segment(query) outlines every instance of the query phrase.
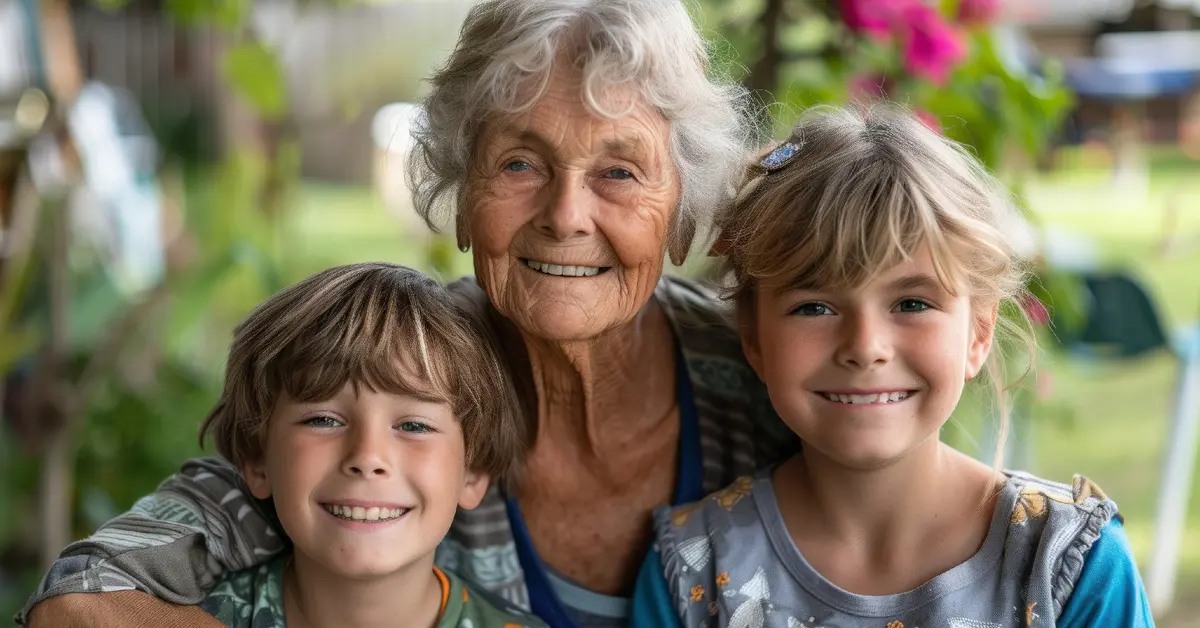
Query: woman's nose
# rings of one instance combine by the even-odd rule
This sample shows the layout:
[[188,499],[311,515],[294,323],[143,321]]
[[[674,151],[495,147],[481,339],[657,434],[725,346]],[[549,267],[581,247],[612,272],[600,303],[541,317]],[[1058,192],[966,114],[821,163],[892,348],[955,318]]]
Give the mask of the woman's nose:
[[556,177],[548,187],[544,207],[535,220],[535,226],[540,233],[557,240],[564,240],[591,235],[595,231],[594,215],[596,200],[594,192],[588,187],[584,172],[572,171]]

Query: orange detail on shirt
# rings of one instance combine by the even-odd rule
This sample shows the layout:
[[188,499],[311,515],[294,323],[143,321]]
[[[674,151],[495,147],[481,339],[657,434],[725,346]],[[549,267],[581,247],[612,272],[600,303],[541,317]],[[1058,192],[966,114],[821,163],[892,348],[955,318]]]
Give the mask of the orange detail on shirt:
[[[438,617],[438,621],[440,622],[445,612],[447,606],[450,589],[450,583],[448,578],[436,565],[433,569],[434,575],[438,578],[441,589],[441,602]],[[466,599],[466,592],[464,587],[464,602]]]

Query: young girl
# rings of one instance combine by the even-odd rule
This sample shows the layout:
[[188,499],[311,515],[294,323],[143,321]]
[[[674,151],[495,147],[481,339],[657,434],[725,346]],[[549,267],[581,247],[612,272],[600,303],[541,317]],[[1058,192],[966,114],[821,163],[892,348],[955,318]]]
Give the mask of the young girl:
[[720,244],[733,271],[743,347],[783,420],[804,441],[803,452],[780,465],[741,480],[696,504],[656,513],[657,555],[652,555],[639,583],[636,624],[652,625],[821,628],[870,626],[878,628],[1052,626],[1152,626],[1144,591],[1114,504],[1093,483],[1077,475],[1071,487],[991,468],[940,442],[939,432],[954,410],[968,381],[990,377],[1003,409],[1005,383],[994,338],[1020,329],[1001,313],[1014,311],[1026,277],[1005,233],[1017,218],[1000,186],[968,153],[901,110],[879,106],[868,109],[819,108],[800,120],[790,137],[753,168],[737,203],[721,222]]

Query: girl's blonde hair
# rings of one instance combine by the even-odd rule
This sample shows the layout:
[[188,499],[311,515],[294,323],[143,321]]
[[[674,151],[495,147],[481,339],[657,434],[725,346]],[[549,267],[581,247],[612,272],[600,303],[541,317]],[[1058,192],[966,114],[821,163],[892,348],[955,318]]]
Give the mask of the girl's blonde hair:
[[1014,248],[1012,237],[1022,222],[1009,193],[965,147],[930,130],[910,112],[895,105],[815,107],[800,118],[781,150],[772,151],[770,158],[751,165],[733,207],[718,219],[718,250],[725,253],[734,280],[733,295],[741,312],[753,311],[757,282],[780,276],[820,290],[860,286],[883,269],[906,260],[923,244],[929,247],[939,280],[955,295],[967,293],[976,307],[1000,307],[994,346],[982,373],[992,384],[1002,426],[995,467],[999,468],[1008,419],[1005,346],[1015,340],[1029,350],[1029,362],[1012,384],[1019,383],[1032,367],[1036,346],[1028,319],[1018,302],[1026,292],[1027,268]]

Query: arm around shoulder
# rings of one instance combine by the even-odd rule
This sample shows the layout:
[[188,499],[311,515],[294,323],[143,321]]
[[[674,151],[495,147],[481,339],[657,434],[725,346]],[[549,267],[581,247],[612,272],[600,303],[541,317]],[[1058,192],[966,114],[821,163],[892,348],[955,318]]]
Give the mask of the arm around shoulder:
[[164,602],[148,594],[137,591],[120,591],[111,593],[61,595],[47,599],[33,607],[27,617],[29,628],[141,628],[147,626],[166,628],[223,628],[223,624],[197,606],[179,606]]
[[[40,608],[56,596],[87,593],[89,598],[108,600],[111,592],[142,591],[173,604],[197,604],[222,575],[262,564],[285,548],[284,538],[274,530],[273,513],[263,509],[243,487],[239,473],[228,462],[216,457],[190,460],[152,494],[139,500],[130,510],[104,524],[94,534],[67,547],[49,569],[25,610],[36,604]],[[91,602],[85,610],[70,602],[72,611],[91,611]]]
[[1154,624],[1145,590],[1127,537],[1120,522],[1114,519],[1104,527],[1099,537],[1088,552],[1082,572],[1057,624],[1063,628],[1152,628]]

